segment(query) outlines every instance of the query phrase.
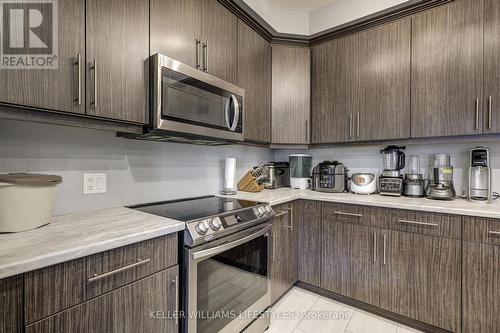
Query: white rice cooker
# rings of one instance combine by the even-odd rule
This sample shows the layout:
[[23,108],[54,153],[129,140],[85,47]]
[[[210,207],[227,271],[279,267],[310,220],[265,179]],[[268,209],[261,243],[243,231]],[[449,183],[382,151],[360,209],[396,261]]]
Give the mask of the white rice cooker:
[[355,194],[361,194],[365,195],[372,194],[377,192],[377,178],[375,174],[369,173],[356,173],[351,176],[349,183],[350,185],[350,191]]

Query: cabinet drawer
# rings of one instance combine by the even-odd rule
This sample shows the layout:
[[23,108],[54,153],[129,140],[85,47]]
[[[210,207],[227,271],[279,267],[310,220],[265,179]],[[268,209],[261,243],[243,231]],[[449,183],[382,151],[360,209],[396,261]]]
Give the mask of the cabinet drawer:
[[88,301],[32,324],[26,327],[26,333],[89,332],[114,332],[118,333],[153,332],[177,332],[177,323],[175,319],[165,317],[178,309],[178,285],[179,277],[178,266],[174,266],[111,292]]
[[171,266],[176,265],[178,261],[177,234],[169,235],[130,245],[33,271],[25,274],[25,323],[28,324],[122,286]]
[[402,231],[456,239],[461,239],[461,226],[462,216],[436,213],[405,210],[400,210],[396,209],[391,211],[390,217],[388,219],[384,219],[384,224],[383,228]]
[[371,223],[370,219],[365,215],[369,212],[367,210],[361,207],[356,205],[335,203],[329,203],[325,202],[323,205],[323,209],[322,213],[324,221],[339,223],[348,223],[364,225],[370,225]]
[[500,245],[500,220],[496,219],[481,218],[467,217],[463,217],[463,236],[465,241],[476,242],[485,244]]

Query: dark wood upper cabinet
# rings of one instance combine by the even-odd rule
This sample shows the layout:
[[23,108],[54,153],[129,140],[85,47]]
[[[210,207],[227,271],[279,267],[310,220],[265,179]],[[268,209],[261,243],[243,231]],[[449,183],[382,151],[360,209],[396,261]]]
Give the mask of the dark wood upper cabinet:
[[245,139],[249,141],[269,143],[271,138],[271,45],[267,41],[251,28],[239,19],[238,24],[238,76],[237,85],[245,90],[245,103],[244,107],[245,121]]
[[0,308],[2,309],[0,312],[0,332],[11,333],[19,333],[24,332],[23,313],[23,282],[22,275],[18,275],[0,280]]
[[310,139],[310,49],[305,47],[299,47],[279,45],[272,45],[272,144],[309,144]]
[[149,51],[149,0],[86,0],[87,65],[87,114],[94,116],[136,123],[148,123],[149,69],[148,63]]
[[193,67],[199,68],[200,64],[201,40],[201,20],[202,0],[151,0],[150,9],[151,31],[151,46],[150,55],[160,53]]
[[357,35],[354,54],[355,64],[353,73],[354,77],[354,88],[352,92],[352,111],[353,123],[352,130],[356,141],[370,141],[407,138],[410,136],[410,99],[411,37],[411,22],[408,18],[365,31]]
[[[58,60],[58,66],[54,69],[0,69],[0,103],[5,103],[65,112],[85,114],[85,84],[84,80],[85,64],[85,0],[67,0],[58,2],[57,10],[58,22],[56,27],[58,35],[58,45],[56,53]],[[52,29],[42,29],[40,38],[44,40],[53,33]],[[79,64],[81,68],[81,75],[79,75]],[[80,64],[77,63],[80,56]]]
[[500,132],[500,44],[500,1],[496,0],[484,0],[484,90],[484,103],[485,107],[484,128],[485,133],[496,133]]
[[456,135],[481,134],[483,126],[483,88],[483,0],[460,0],[416,16],[412,20],[412,115],[411,119],[412,137],[451,136]]
[[238,21],[237,17],[216,0],[202,0],[202,39],[203,67],[206,72],[230,83],[236,84],[237,80],[237,58],[238,36]]

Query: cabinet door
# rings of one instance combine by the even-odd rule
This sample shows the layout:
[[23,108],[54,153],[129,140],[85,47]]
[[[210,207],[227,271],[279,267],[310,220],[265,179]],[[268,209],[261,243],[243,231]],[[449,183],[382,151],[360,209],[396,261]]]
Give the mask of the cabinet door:
[[178,267],[176,266],[163,271],[77,306],[37,322],[26,327],[26,333],[71,332],[114,332],[118,333],[153,332],[174,332],[178,330],[176,319],[164,318],[178,309]]
[[237,85],[245,90],[245,101],[244,105],[245,125],[245,139],[251,141],[269,143],[271,138],[271,46],[267,41],[251,28],[239,19],[238,24],[238,80]]
[[347,223],[339,223],[330,217],[323,215],[323,240],[321,279],[321,287],[334,292],[375,306],[379,306],[379,293],[380,267],[376,240],[378,236],[378,229],[364,226]]
[[410,60],[411,40],[411,21],[406,19],[362,32],[356,36],[355,55],[355,70],[349,75],[354,75],[353,104],[353,132],[356,140],[364,141],[406,138],[410,137],[410,72],[411,64]]
[[311,86],[311,127],[312,143],[316,144],[344,142],[352,139],[352,106],[353,68],[353,49],[355,39],[352,36],[319,44],[312,47],[311,54]]
[[236,84],[237,80],[237,57],[238,35],[238,26],[237,17],[216,0],[202,0],[202,36],[204,57],[205,61],[203,65],[205,71],[214,76],[231,83]]
[[193,67],[198,68],[201,64],[200,53],[201,55],[201,0],[151,0],[150,16],[151,24],[151,46],[150,55],[160,53]]
[[500,0],[485,0],[484,5],[484,76],[484,85],[485,111],[484,131],[487,133],[496,133],[500,132],[500,57],[498,56],[500,53],[500,23]]
[[23,282],[22,275],[18,275],[0,280],[0,307],[3,311],[0,311],[0,332],[16,333],[20,333],[24,331],[23,318]]
[[411,119],[412,137],[448,136],[455,135],[478,134],[482,133],[483,79],[483,0],[460,0],[416,16],[412,20],[412,114]]
[[309,133],[310,115],[310,48],[279,45],[273,45],[272,50],[272,143],[277,144],[308,144],[310,135]]
[[424,322],[428,324],[455,332],[460,331],[460,310],[461,298],[460,294],[461,284],[461,242],[457,240],[395,231],[383,230],[381,237],[382,265],[380,289],[380,307],[389,311]]
[[496,246],[469,242],[463,242],[463,278],[462,282],[463,290],[463,333],[490,332],[500,332],[500,304],[498,300],[500,299],[500,264],[498,258],[500,258],[500,247]]
[[147,123],[148,113],[148,91],[149,87],[148,76],[149,69],[147,61],[149,56],[149,0],[87,0],[86,30],[87,42],[87,114],[94,116],[138,123]]
[[[56,47],[57,63],[57,69],[8,69],[0,68],[0,102],[59,111],[84,114],[85,110],[84,91],[85,40],[85,0],[66,0],[57,2],[57,10],[58,24],[56,25],[58,38],[53,41],[53,47]],[[37,36],[42,42],[54,37],[52,29],[43,29],[36,30]],[[23,48],[23,52],[28,53],[29,49]],[[80,54],[80,65],[77,61]],[[81,71],[79,76],[79,66]]]
[[322,203],[318,201],[300,201],[300,216],[296,224],[298,231],[298,280],[315,286],[320,286],[320,280],[322,260],[321,253],[321,221]]

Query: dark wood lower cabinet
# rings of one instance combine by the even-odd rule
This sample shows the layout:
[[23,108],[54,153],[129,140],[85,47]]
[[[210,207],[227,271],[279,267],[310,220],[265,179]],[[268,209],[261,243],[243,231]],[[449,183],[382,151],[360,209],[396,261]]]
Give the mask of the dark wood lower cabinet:
[[299,214],[297,229],[298,227],[298,280],[316,286],[320,286],[320,280],[322,260],[321,251],[321,239],[322,203],[318,201],[311,201],[301,200],[299,204]]
[[272,252],[271,275],[271,302],[274,303],[291,288],[298,278],[297,251],[297,236],[296,221],[297,213],[295,204],[285,204],[274,208],[277,215],[273,222],[272,235]]
[[435,326],[455,332],[460,332],[461,274],[461,241],[452,239],[382,229],[380,247],[382,256],[381,261],[380,290],[380,308]]
[[23,303],[22,299],[23,295],[23,286],[22,275],[18,275],[0,280],[0,332],[11,333],[19,333],[23,332],[23,324],[22,320],[23,316]]
[[463,242],[463,274],[462,287],[463,305],[462,309],[463,313],[463,333],[471,333],[482,332],[487,333],[500,332],[500,246],[468,242]]
[[26,327],[26,333],[49,333],[64,332],[68,333],[105,332],[127,333],[146,332],[177,332],[177,320],[167,317],[178,309],[177,284],[179,273],[178,266],[173,267],[150,276],[104,295],[32,324]]

